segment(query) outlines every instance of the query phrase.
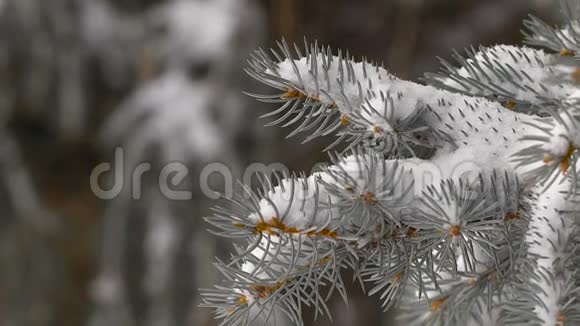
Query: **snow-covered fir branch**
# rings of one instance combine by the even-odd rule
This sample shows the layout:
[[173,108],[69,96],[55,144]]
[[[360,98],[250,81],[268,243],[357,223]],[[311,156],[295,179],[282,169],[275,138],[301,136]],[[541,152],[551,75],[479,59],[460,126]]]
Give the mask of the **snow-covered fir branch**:
[[337,136],[328,149],[341,150],[341,154],[331,155],[332,165],[322,172],[284,176],[271,180],[264,175],[260,191],[247,190],[235,198],[230,198],[232,210],[216,207],[213,216],[206,218],[216,234],[238,240],[231,261],[215,263],[225,282],[205,291],[203,306],[212,307],[222,324],[237,325],[272,322],[282,317],[303,325],[302,310],[305,306],[331,318],[326,302],[334,291],[347,300],[343,272],[350,269],[370,295],[379,295],[385,309],[400,307],[400,318],[416,324],[455,325],[575,325],[580,323],[579,282],[574,262],[578,262],[576,218],[580,209],[579,192],[580,105],[578,101],[580,74],[579,2],[562,0],[562,8],[568,20],[563,28],[553,28],[534,18],[527,21],[528,43],[545,49],[501,45],[468,49],[466,57],[456,54],[457,66],[444,62],[442,72],[425,75],[426,85],[399,79],[375,63],[353,58],[348,52],[333,53],[331,48],[306,42],[303,48],[280,41],[276,50],[257,50],[249,60],[248,74],[277,91],[274,95],[249,94],[261,101],[279,104],[278,108],[262,117],[272,120],[268,124],[291,128],[289,136],[303,135],[306,142],[321,136]]

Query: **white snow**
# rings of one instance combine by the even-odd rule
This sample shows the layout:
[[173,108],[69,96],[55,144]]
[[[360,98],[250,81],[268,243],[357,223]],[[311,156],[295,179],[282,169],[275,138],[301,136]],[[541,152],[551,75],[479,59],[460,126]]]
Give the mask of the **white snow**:
[[[577,89],[575,85],[568,83],[562,83],[558,76],[559,56],[552,54],[548,54],[543,51],[526,47],[519,47],[508,45],[496,45],[496,46],[484,48],[475,55],[475,59],[468,59],[469,66],[460,68],[457,72],[460,76],[480,81],[485,85],[493,83],[508,93],[513,94],[513,100],[537,104],[541,104],[545,98],[564,98]],[[494,91],[487,89],[480,90],[474,86],[466,89],[450,77],[443,82],[447,85],[464,91],[471,94],[477,94],[481,96],[487,96],[494,95]],[[502,70],[511,76],[509,80],[504,75],[498,75]],[[478,71],[483,70],[484,74]]]

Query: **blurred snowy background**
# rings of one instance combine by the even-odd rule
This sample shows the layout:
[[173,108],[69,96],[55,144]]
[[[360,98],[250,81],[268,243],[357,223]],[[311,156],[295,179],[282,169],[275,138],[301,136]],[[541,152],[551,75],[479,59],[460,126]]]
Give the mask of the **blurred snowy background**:
[[[395,75],[413,79],[438,68],[436,56],[448,58],[452,48],[461,49],[470,45],[520,42],[521,21],[529,12],[556,22],[555,0],[229,0],[0,0],[0,326],[78,326],[142,326],[214,325],[209,311],[198,310],[197,288],[211,286],[216,275],[211,265],[215,255],[226,258],[229,245],[206,233],[202,218],[214,203],[200,193],[198,176],[208,162],[222,162],[238,173],[251,162],[281,162],[294,171],[309,170],[315,162],[324,161],[323,141],[299,147],[299,139],[285,141],[283,130],[262,128],[256,118],[269,109],[241,95],[243,90],[257,92],[260,88],[243,74],[244,61],[250,51],[258,46],[267,47],[282,36],[301,45],[304,36],[385,64]],[[151,162],[151,170],[143,180],[141,200],[132,199],[129,186],[113,200],[99,200],[91,191],[88,180],[92,169],[101,162],[112,162],[115,147],[122,147],[128,172],[141,162]],[[171,202],[159,194],[155,176],[163,164],[175,161],[183,162],[190,168],[190,177],[182,187],[195,190],[192,200]],[[333,307],[336,325],[389,324],[389,318],[377,312],[376,301],[354,292],[349,310],[338,301]]]

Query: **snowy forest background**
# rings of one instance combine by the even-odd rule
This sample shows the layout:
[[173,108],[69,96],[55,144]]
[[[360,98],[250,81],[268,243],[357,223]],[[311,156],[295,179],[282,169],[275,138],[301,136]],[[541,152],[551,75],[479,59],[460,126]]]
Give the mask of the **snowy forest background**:
[[[199,172],[207,162],[223,162],[237,172],[252,162],[281,162],[292,171],[309,170],[316,162],[325,161],[324,140],[299,147],[296,140],[282,140],[285,133],[277,128],[263,128],[257,117],[270,109],[246,98],[241,91],[260,89],[242,72],[248,53],[259,46],[266,48],[283,36],[290,42],[302,43],[303,36],[385,63],[392,73],[409,80],[438,68],[437,56],[448,58],[452,50],[472,45],[512,44],[521,42],[521,20],[530,12],[548,21],[558,21],[556,0],[367,0],[361,1],[327,0],[0,0],[0,326],[41,325],[77,326],[134,325],[214,325],[209,311],[198,309],[197,288],[212,285],[215,276],[211,264],[215,255],[223,257],[229,245],[206,233],[202,218],[213,203],[197,189]],[[99,200],[89,188],[90,171],[99,163],[112,161],[115,146],[123,148],[128,169],[142,161],[153,162],[153,170],[170,161],[185,162],[190,168],[194,199],[187,201],[169,201],[155,190],[155,180],[144,180],[142,200],[133,200],[126,192],[109,201]],[[336,299],[334,325],[389,324],[388,316],[381,316],[375,298],[353,297],[348,312]]]

